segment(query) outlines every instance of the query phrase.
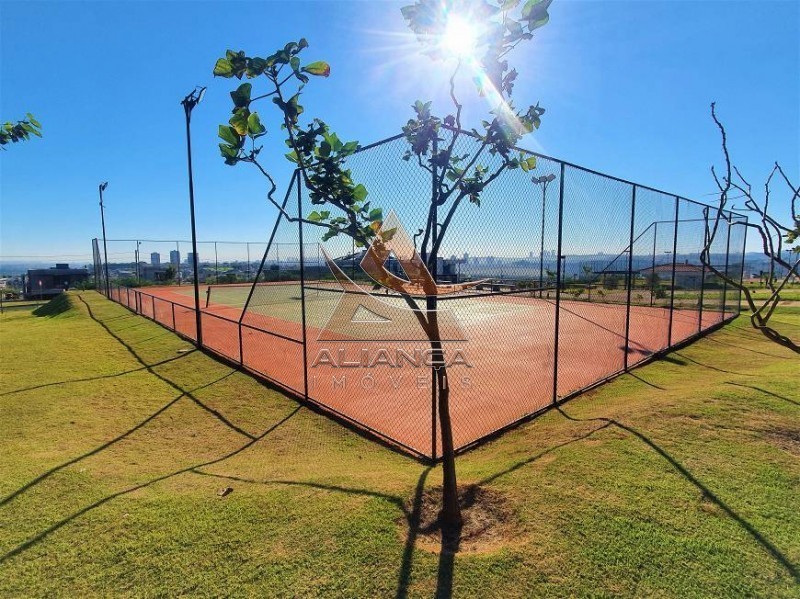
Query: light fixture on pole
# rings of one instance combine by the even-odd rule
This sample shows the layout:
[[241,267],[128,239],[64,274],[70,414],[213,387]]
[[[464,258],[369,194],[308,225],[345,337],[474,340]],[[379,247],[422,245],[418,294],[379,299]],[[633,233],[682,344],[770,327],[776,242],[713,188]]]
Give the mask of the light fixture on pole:
[[202,346],[202,329],[199,294],[199,280],[194,201],[190,123],[192,110],[202,101],[206,87],[197,87],[180,102],[184,108],[185,114],[187,149],[189,188],[191,231],[193,257],[195,314],[196,318],[196,339],[198,347]]
[[137,282],[137,286],[141,286],[140,267],[140,249],[141,242],[137,240],[136,242],[135,259],[136,272]]
[[105,293],[107,297],[110,297],[110,286],[108,262],[107,249],[106,232],[104,220],[104,215],[103,192],[108,187],[108,182],[104,182],[99,185],[100,206],[104,251],[104,262],[105,284]]
[[541,186],[542,192],[541,228],[540,247],[539,289],[540,297],[542,296],[544,279],[543,278],[544,267],[543,264],[544,242],[545,215],[546,199],[546,193],[548,185],[557,178],[551,172],[550,174],[532,178],[532,182]]

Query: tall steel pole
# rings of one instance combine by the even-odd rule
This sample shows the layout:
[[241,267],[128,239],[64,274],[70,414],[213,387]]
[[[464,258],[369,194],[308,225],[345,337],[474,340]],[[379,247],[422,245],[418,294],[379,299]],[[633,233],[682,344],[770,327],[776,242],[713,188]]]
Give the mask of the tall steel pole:
[[136,269],[137,285],[141,285],[140,278],[140,266],[139,261],[140,263],[139,252],[140,242],[136,241],[135,259],[136,263]]
[[105,291],[107,296],[110,297],[110,284],[108,264],[106,232],[104,218],[103,191],[107,188],[108,182],[103,182],[99,187],[100,205],[104,252]]
[[541,221],[540,240],[539,289],[540,297],[542,297],[543,284],[544,280],[543,256],[544,248],[545,208],[546,210],[546,195],[548,184],[555,179],[555,175],[551,174],[531,179],[535,183],[541,185],[542,189],[542,200]]
[[200,307],[199,290],[198,256],[197,249],[195,217],[192,162],[190,126],[191,113],[195,106],[200,102],[205,91],[204,87],[200,88],[196,88],[188,95],[184,99],[181,103],[183,105],[185,113],[187,148],[191,229],[193,255],[195,315],[196,319],[196,340],[198,348],[203,345],[202,338],[202,328]]
[[546,201],[546,195],[547,183],[545,182],[542,187],[542,202],[541,221],[540,244],[540,256],[539,283],[540,297],[542,296],[543,282],[544,280],[543,275],[544,271],[543,266],[544,238],[545,215]]

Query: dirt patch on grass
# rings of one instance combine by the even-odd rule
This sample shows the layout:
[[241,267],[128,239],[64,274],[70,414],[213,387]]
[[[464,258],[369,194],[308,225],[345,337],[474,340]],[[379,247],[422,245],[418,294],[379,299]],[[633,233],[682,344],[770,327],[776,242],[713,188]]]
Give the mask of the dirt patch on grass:
[[774,426],[763,431],[764,436],[769,442],[792,455],[800,457],[800,429],[787,427]]
[[452,529],[443,528],[440,516],[442,493],[441,487],[433,488],[425,491],[415,506],[413,501],[407,502],[407,513],[417,515],[417,521],[409,523],[404,517],[401,523],[404,535],[415,535],[415,547],[435,553],[483,553],[497,550],[517,540],[521,529],[507,497],[496,490],[471,485],[463,487],[460,491],[460,503],[463,523],[460,528]]

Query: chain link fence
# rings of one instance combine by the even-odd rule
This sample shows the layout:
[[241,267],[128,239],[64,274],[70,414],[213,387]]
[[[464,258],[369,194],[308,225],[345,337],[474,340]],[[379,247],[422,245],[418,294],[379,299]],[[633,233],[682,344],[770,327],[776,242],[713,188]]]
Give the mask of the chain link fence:
[[[401,135],[364,147],[347,160],[354,181],[365,185],[372,208],[382,208],[385,223],[391,213],[418,249],[429,217],[442,237],[432,277],[438,285],[461,285],[464,289],[427,298],[409,298],[375,282],[360,266],[367,252],[343,234],[323,241],[325,229],[306,220],[315,208],[299,173],[294,174],[282,203],[283,209],[266,242],[198,242],[201,306],[194,306],[191,243],[183,241],[115,240],[93,240],[97,288],[113,299],[191,340],[197,340],[195,309],[200,310],[203,346],[335,417],[421,458],[437,459],[442,453],[434,368],[447,368],[454,443],[460,451],[739,315],[740,292],[716,277],[701,261],[709,215],[713,220],[715,208],[538,154],[523,151],[523,158],[536,157],[536,166],[528,172],[506,169],[481,193],[480,202],[467,202],[451,211],[453,200],[431,209],[432,172],[406,155],[408,144]],[[741,281],[746,233],[743,215],[725,213],[708,255],[713,267]],[[443,343],[445,364],[431,364],[431,341],[417,323],[412,303],[420,310],[436,309],[437,321],[449,323],[454,334]],[[443,131],[441,145],[453,142],[455,155],[475,156],[481,152],[479,141],[468,134]],[[392,254],[381,267],[400,279],[408,279],[401,258]],[[486,153],[479,162],[491,174],[502,167],[502,157]]]

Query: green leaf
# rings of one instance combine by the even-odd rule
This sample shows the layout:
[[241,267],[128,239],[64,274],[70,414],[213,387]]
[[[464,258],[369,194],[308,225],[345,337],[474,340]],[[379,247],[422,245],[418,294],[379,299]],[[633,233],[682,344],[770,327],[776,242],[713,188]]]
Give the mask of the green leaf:
[[234,91],[229,93],[236,107],[243,107],[248,105],[250,101],[252,86],[250,83],[243,83]]
[[312,222],[320,222],[323,218],[321,214],[316,211],[313,211],[308,215],[307,220],[308,220]]
[[263,74],[268,66],[267,60],[259,57],[253,57],[249,62],[247,66],[247,74],[248,78],[253,78]]
[[319,76],[328,77],[330,74],[330,67],[328,63],[323,61],[316,61],[305,66],[301,70],[312,75]]
[[298,165],[299,161],[296,151],[292,151],[284,155],[290,161]]
[[239,136],[243,136],[247,135],[248,129],[248,123],[249,111],[245,108],[240,108],[229,121],[230,124]]
[[362,201],[366,199],[368,192],[366,188],[363,184],[359,184],[354,188],[353,192],[353,196],[356,201]]
[[262,135],[266,132],[266,128],[261,124],[259,116],[257,112],[252,112],[249,116],[247,120],[247,126],[248,134],[254,139]]
[[37,121],[31,113],[27,113],[27,117],[31,124],[38,128],[41,128],[41,124]]
[[368,215],[369,220],[374,221],[382,220],[383,216],[382,209],[380,208],[375,208],[369,212],[369,217]]
[[344,144],[342,148],[342,153],[351,154],[357,150],[359,145],[357,141],[351,141]]
[[522,9],[521,16],[523,20],[527,20],[530,31],[531,30],[542,26],[548,22],[549,18],[547,11],[553,0],[528,0]]
[[395,235],[397,231],[397,227],[390,229],[381,231],[381,237],[384,242],[391,240]]
[[220,58],[216,63],[213,71],[213,75],[223,77],[230,78],[233,74],[233,67],[230,61],[224,58]]
[[225,125],[220,125],[218,131],[218,136],[226,142],[234,146],[239,143],[239,138],[233,128]]

